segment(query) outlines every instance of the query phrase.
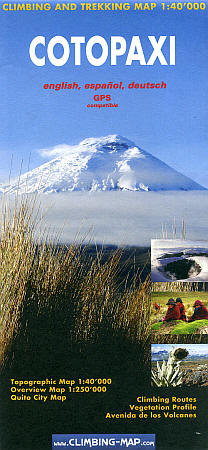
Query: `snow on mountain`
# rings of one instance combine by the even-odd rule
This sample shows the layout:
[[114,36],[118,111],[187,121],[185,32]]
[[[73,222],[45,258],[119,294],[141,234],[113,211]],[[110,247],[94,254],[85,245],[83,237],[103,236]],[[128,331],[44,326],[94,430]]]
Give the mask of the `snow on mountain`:
[[160,352],[156,352],[152,353],[151,358],[152,361],[155,361],[168,360],[169,352],[167,351],[158,351]]
[[[178,281],[193,281],[200,282],[207,281],[208,277],[208,242],[204,241],[192,241],[176,239],[172,240],[166,239],[151,239],[151,278],[153,282]],[[190,268],[186,278],[180,279],[174,273],[170,273],[165,270],[168,264],[175,263],[175,268],[177,263],[183,261],[192,262],[192,267]],[[197,265],[197,270],[196,272],[195,265]]]
[[102,191],[117,190],[140,191],[183,190],[201,190],[206,189],[197,183],[173,169],[166,164],[149,153],[143,150],[127,139],[117,135],[110,135],[105,137],[84,139],[79,145],[73,146],[60,146],[55,158],[35,169],[28,172],[21,176],[19,180],[15,182],[9,187],[5,187],[5,190],[14,193],[18,188],[20,193],[47,192],[47,193],[73,191]]
[[167,360],[170,350],[178,348],[178,347],[187,349],[189,353],[186,359],[187,360],[192,360],[207,359],[208,355],[207,346],[204,344],[179,344],[177,345],[163,344],[163,350],[161,350],[161,347],[156,344],[152,344],[151,347],[151,359],[152,361],[156,361]]

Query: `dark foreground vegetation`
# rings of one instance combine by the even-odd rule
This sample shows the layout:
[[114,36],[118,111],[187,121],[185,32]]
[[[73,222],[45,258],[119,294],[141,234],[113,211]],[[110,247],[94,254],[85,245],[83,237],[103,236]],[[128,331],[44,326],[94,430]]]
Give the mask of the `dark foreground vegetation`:
[[[142,347],[149,337],[150,293],[150,278],[140,271],[136,261],[148,259],[146,250],[137,251],[98,247],[84,246],[75,242],[67,246],[49,240],[46,232],[40,229],[34,199],[22,198],[18,204],[18,199],[14,210],[10,211],[7,206],[3,213],[3,219],[0,252],[0,276],[1,320],[0,337],[1,346],[0,355],[1,370],[8,373],[13,370],[17,373],[34,371],[40,373],[63,371],[64,366],[73,370],[74,365],[73,358],[79,365],[79,355],[85,354],[85,359],[95,346],[104,352],[114,351],[114,359],[118,358],[115,350],[123,345]],[[36,237],[39,229],[40,238]],[[96,366],[92,363],[93,371]]]
[[[34,199],[22,198],[19,202],[17,197],[15,208],[10,211],[8,203],[3,212],[0,252],[0,292],[1,296],[0,337],[1,351],[0,355],[1,371],[1,441],[0,446],[1,450],[46,450],[51,448],[51,433],[155,433],[155,427],[152,422],[124,420],[120,421],[105,420],[106,412],[124,412],[130,403],[135,403],[138,395],[154,395],[150,386],[150,295],[151,287],[148,266],[142,271],[137,269],[143,265],[138,262],[149,257],[146,249],[138,250],[131,256],[132,249],[123,250],[112,248],[84,246],[75,242],[68,246],[64,246],[49,239],[41,224]],[[41,403],[41,402],[10,401],[10,378],[35,380],[47,378],[112,378],[112,385],[107,393],[88,393],[72,395],[70,399],[64,403],[56,402]],[[189,424],[179,423],[176,427],[176,436],[183,432],[183,443],[186,447],[180,446],[181,438],[174,438],[175,448],[170,438],[168,446],[165,430],[168,424],[161,423],[156,435],[160,450],[188,448],[196,450],[196,436],[191,432]],[[197,437],[197,443],[204,438],[203,434]],[[201,421],[201,431],[205,427]]]
[[[98,430],[99,423],[104,421],[106,409],[116,409],[127,402],[137,390],[137,386],[143,383],[149,371],[150,297],[150,278],[146,267],[141,272],[137,261],[142,261],[142,268],[149,255],[146,249],[139,250],[86,246],[76,242],[66,246],[54,241],[50,241],[39,220],[39,215],[35,199],[22,197],[20,201],[16,199],[15,209],[10,209],[7,202],[3,212],[0,254],[0,295],[1,301],[0,332],[1,398],[3,406],[1,422],[2,450],[50,448],[51,434],[59,432],[74,432]],[[106,395],[102,394],[96,399],[94,394],[85,394],[63,405],[51,402],[45,406],[39,403],[15,402],[10,401],[9,383],[10,378],[21,379],[44,379],[45,377],[54,378],[112,378],[112,387]]]

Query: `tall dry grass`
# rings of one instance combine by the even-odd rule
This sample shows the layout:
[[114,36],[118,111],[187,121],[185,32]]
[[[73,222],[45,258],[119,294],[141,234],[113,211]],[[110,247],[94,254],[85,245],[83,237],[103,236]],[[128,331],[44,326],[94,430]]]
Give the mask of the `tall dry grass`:
[[152,283],[152,292],[191,292],[206,291],[207,289],[207,282],[188,282],[174,281],[172,282],[156,282]]
[[149,277],[142,284],[136,272],[130,287],[123,277],[122,288],[120,284],[122,268],[120,262],[122,254],[122,249],[115,250],[106,261],[102,250],[97,252],[96,258],[90,258],[87,254],[87,247],[75,242],[68,246],[49,240],[40,220],[40,209],[36,198],[17,195],[13,207],[6,198],[2,209],[0,247],[0,298],[1,304],[0,327],[0,364],[3,369],[13,366],[25,354],[25,362],[29,355],[37,354],[37,361],[46,358],[52,358],[63,353],[66,358],[69,350],[74,347],[79,348],[83,345],[102,343],[110,336],[115,340],[122,335],[126,341],[135,345],[146,342],[150,332],[150,281]]

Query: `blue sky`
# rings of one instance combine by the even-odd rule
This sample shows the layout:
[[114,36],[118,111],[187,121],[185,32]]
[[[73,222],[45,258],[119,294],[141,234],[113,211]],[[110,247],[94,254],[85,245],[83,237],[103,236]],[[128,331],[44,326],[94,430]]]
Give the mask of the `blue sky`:
[[[1,126],[0,141],[0,182],[8,179],[11,162],[11,155],[13,155],[13,175],[17,174],[23,158],[23,171],[27,170],[28,163],[31,169],[46,161],[38,151],[62,144],[75,144],[87,137],[111,134],[120,134],[132,140],[138,145],[198,182],[208,187],[208,160],[207,156],[208,144],[207,109],[208,85],[208,35],[207,30],[208,20],[206,11],[198,12],[155,11],[151,13],[147,12],[82,12],[6,13],[0,12],[0,91],[1,99],[0,122]],[[84,35],[87,39],[98,34],[109,40],[110,35],[123,35],[129,42],[132,35],[140,35],[146,53],[150,51],[146,43],[148,35],[176,35],[176,66],[162,66],[157,63],[153,66],[141,66],[136,62],[130,67],[125,66],[125,58],[121,57],[118,65],[113,67],[107,63],[97,68],[89,65],[84,58],[81,66],[75,67],[70,59],[64,67],[54,67],[48,62],[45,67],[35,67],[29,57],[29,44],[36,35],[45,35],[47,40],[56,35],[61,35],[67,38],[73,35]],[[167,84],[167,90],[121,91],[112,95],[112,100],[120,104],[118,109],[89,110],[86,106],[92,99],[93,95],[82,89],[78,92],[54,91],[43,91],[43,84],[49,82],[76,81],[82,84],[88,82],[122,81],[125,85],[132,81],[143,82],[156,82],[164,80]]]

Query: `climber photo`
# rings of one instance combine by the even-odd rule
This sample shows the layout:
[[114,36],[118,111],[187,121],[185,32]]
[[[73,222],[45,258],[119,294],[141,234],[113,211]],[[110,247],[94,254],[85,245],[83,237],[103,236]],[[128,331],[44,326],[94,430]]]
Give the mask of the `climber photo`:
[[193,282],[186,283],[186,282],[157,282],[152,283],[151,304],[151,329],[152,335],[183,335],[196,334],[200,335],[204,334],[208,334],[208,282],[203,282],[199,283]]

